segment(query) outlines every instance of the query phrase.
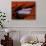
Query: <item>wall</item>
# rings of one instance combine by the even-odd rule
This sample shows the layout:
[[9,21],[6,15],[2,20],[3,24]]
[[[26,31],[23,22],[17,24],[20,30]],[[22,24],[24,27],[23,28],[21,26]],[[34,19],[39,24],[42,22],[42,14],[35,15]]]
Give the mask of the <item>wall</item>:
[[[5,26],[8,27],[46,27],[46,20],[45,22],[46,18],[46,9],[45,11],[46,8],[45,3],[46,5],[46,0],[42,1],[44,0],[28,0],[26,1],[36,1],[36,20],[12,20],[11,17],[11,4],[12,0],[2,0],[0,2],[0,10],[6,13],[7,18],[8,22],[5,22]],[[14,2],[15,0],[13,0]],[[15,1],[19,1],[17,0]],[[24,0],[25,2],[26,0]],[[23,0],[20,0],[21,1]]]
[[[29,32],[30,33],[32,31],[34,32],[34,31],[38,31],[39,32],[39,31],[42,31],[42,32],[45,31],[44,33],[46,33],[46,21],[45,20],[46,20],[46,7],[45,4],[46,4],[46,0],[43,1],[43,0],[33,0],[33,1],[36,1],[36,16],[37,17],[36,20],[29,20],[28,22],[27,20],[11,20],[11,2],[12,2],[12,0],[2,0],[0,1],[0,11],[2,11],[6,13],[7,19],[8,22],[5,22],[5,25],[3,26],[10,28],[10,29],[14,29],[15,31],[20,31],[20,37],[23,36],[24,34],[27,34]],[[18,36],[19,34],[18,33],[16,34],[14,33],[16,35],[16,38],[14,38],[18,40],[17,38],[18,38],[19,36]],[[0,31],[2,31],[2,29],[0,29]],[[22,28],[22,27],[25,27],[25,28]],[[13,0],[14,2],[15,0]],[[18,46],[18,44],[16,44]],[[14,27],[12,28],[12,27]],[[24,1],[25,1],[25,0]],[[28,1],[28,0],[27,0]],[[30,1],[31,1],[31,0]],[[26,27],[27,27],[27,28]],[[31,28],[30,28],[31,27]],[[45,27],[45,28],[44,28]],[[26,31],[26,32],[25,31]],[[24,33],[25,32],[25,33]],[[37,32],[36,32],[37,33]]]

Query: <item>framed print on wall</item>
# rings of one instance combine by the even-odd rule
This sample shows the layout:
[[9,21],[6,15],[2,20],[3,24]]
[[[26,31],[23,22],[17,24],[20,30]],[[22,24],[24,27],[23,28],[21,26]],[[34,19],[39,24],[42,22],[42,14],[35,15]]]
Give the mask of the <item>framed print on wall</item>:
[[35,20],[36,18],[36,8],[35,10],[36,6],[36,5],[34,1],[26,2],[27,1],[23,2],[24,1],[20,2],[12,1],[12,20]]

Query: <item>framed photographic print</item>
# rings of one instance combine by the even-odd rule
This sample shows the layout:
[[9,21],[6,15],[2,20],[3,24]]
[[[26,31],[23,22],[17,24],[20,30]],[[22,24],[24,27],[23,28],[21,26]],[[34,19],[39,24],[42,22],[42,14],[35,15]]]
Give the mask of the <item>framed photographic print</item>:
[[18,20],[25,20],[23,19],[28,20],[35,20],[36,18],[36,5],[34,1],[27,2],[25,1],[26,2],[21,1],[23,2],[19,2],[15,1],[17,2],[13,1],[12,2],[12,19],[15,20],[13,19]]

